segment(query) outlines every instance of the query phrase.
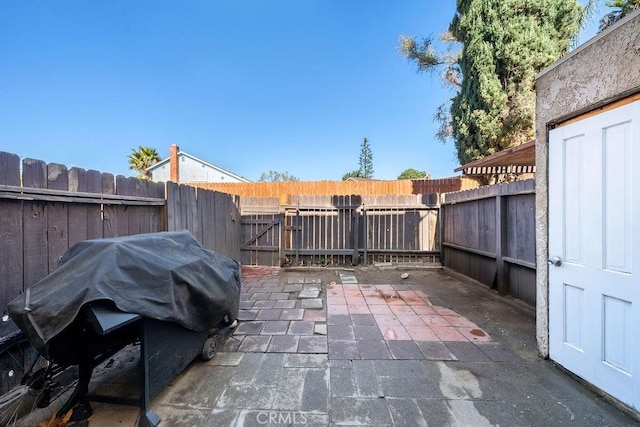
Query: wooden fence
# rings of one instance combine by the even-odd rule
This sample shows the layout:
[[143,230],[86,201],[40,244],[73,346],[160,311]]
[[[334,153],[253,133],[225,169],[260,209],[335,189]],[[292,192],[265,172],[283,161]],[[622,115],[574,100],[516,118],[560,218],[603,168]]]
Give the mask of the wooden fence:
[[190,231],[203,246],[239,261],[241,260],[239,239],[240,227],[239,197],[223,193],[168,182],[166,185],[167,231],[181,230],[185,229]]
[[413,180],[380,181],[376,180],[364,181],[314,181],[280,182],[232,183],[194,183],[190,185],[198,187],[246,197],[274,197],[280,199],[283,204],[293,204],[286,198],[301,195],[309,196],[340,195],[349,195],[356,194],[364,196],[371,195],[412,195],[450,192],[464,190],[478,187],[478,183],[474,180],[460,176],[448,178],[432,180],[423,179]]
[[442,246],[443,264],[448,267],[503,293],[509,293],[526,302],[535,304],[536,294],[535,277],[536,273],[535,256],[535,181],[531,179],[507,184],[483,187],[473,190],[443,195],[441,210],[441,219],[443,226]]
[[140,233],[188,229],[206,247],[238,260],[240,256],[238,238],[240,219],[237,197],[182,185],[157,183],[104,173],[30,159],[21,160],[16,154],[0,152],[0,314],[4,311],[7,303],[24,290],[51,272],[64,252],[77,242],[88,239],[131,235]]
[[287,198],[287,204],[281,205],[279,198],[241,198],[242,228],[243,242],[241,246],[243,263],[259,265],[351,265],[390,261],[398,262],[435,261],[439,260],[438,209],[436,195],[407,195],[361,196],[291,196]]
[[407,195],[337,195],[333,196],[295,195],[295,188],[281,185],[303,185],[299,183],[259,183],[250,186],[275,188],[276,197],[239,197],[191,186],[151,182],[30,159],[20,160],[17,155],[0,152],[0,235],[2,242],[0,253],[0,307],[54,269],[60,256],[73,244],[85,239],[128,235],[147,232],[187,229],[206,247],[248,264],[273,265],[299,265],[364,264],[384,261],[405,262],[439,260],[441,247],[445,265],[499,290],[511,293],[526,301],[535,302],[535,261],[533,180],[443,195],[442,213],[436,195],[411,194],[422,180],[351,182],[347,183],[377,192],[386,185],[410,185]]

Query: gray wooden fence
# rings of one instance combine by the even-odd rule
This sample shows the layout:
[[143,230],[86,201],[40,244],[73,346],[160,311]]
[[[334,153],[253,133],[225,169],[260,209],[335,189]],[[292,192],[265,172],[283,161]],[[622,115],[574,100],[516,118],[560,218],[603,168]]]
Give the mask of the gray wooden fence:
[[168,182],[166,186],[167,218],[167,231],[173,231],[186,229],[190,231],[204,247],[218,252],[236,260],[241,261],[239,236],[240,230],[239,196],[231,195],[214,191]]
[[51,272],[57,265],[59,257],[75,243],[87,239],[130,235],[142,233],[188,229],[206,247],[238,260],[240,256],[238,237],[240,226],[237,196],[170,183],[157,183],[104,173],[30,159],[21,160],[16,154],[0,152],[0,316],[4,311],[8,302],[27,288]]
[[483,187],[477,189],[460,192],[444,194],[441,206],[441,219],[443,226],[442,243],[443,265],[448,267],[503,293],[509,293],[526,302],[535,304],[536,295],[535,278],[536,273],[535,256],[535,181],[531,179],[507,184]]
[[353,196],[289,196],[286,204],[281,205],[279,198],[241,198],[243,241],[241,245],[243,263],[262,265],[351,265],[390,261],[398,262],[435,261],[439,260],[438,208],[436,195],[407,195]]

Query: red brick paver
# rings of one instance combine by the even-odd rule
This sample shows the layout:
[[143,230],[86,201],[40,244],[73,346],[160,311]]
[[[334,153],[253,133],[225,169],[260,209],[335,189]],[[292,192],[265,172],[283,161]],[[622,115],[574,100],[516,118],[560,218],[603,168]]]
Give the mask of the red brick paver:
[[332,284],[327,286],[327,311],[329,315],[361,314],[368,314],[372,315],[385,340],[441,341],[446,342],[477,342],[492,341],[491,337],[474,323],[449,308],[431,305],[428,294],[419,290],[406,290],[406,286],[396,289],[394,285],[386,284],[380,285]]

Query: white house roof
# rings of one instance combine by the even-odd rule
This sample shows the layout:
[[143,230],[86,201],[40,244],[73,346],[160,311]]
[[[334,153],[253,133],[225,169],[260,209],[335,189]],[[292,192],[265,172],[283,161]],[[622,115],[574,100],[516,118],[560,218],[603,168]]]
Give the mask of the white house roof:
[[[226,174],[242,182],[252,182],[240,175],[234,173],[229,170],[205,161],[201,159],[187,153],[183,151],[179,151],[177,154],[178,157],[185,157],[204,165],[212,169]],[[169,163],[171,157],[167,157],[167,158],[155,164],[147,169],[147,170],[151,172],[156,169],[164,165]]]

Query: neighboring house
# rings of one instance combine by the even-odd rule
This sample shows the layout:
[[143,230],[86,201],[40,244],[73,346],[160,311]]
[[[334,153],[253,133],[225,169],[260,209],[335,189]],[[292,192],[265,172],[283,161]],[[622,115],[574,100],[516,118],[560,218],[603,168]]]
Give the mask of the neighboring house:
[[151,172],[151,179],[155,182],[164,182],[171,181],[177,183],[246,183],[251,181],[230,171],[200,159],[183,151],[180,151],[178,146],[174,144],[170,148],[170,156],[152,166],[147,170]]

